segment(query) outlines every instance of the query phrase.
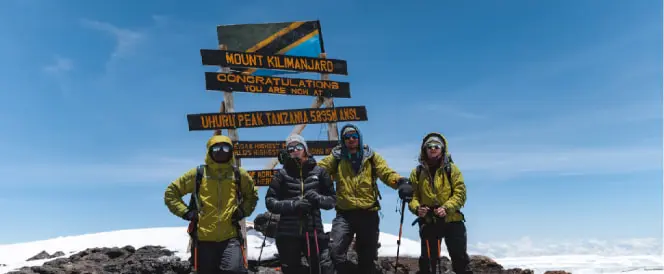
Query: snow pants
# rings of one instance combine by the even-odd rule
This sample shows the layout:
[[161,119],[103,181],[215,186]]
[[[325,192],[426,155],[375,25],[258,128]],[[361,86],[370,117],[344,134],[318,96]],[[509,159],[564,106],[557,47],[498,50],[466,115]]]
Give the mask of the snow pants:
[[244,265],[244,260],[240,240],[236,238],[232,238],[222,242],[210,242],[202,241],[198,242],[197,260],[198,274],[217,274],[224,273],[231,274],[248,273],[248,271]]
[[337,210],[336,216],[332,224],[332,229],[330,235],[332,239],[331,246],[332,260],[338,274],[346,274],[352,272],[347,261],[347,252],[355,235],[355,248],[357,252],[358,270],[352,273],[374,274],[376,269],[374,261],[377,259],[377,252],[379,236],[379,225],[380,219],[377,211],[361,210],[345,211]]
[[[334,274],[334,269],[329,252],[329,238],[323,233],[318,233],[318,251],[320,255],[317,255],[316,244],[316,240],[312,232],[310,232],[309,239],[309,247],[307,247],[306,236],[299,237],[287,235],[281,236],[276,236],[276,244],[281,265],[281,271],[285,274],[302,274],[307,273],[325,274]],[[306,256],[310,262],[311,273],[302,263],[302,255]],[[319,273],[318,268],[319,263],[321,270]]]
[[452,270],[457,274],[463,274],[472,273],[469,268],[469,257],[467,253],[467,237],[465,225],[463,221],[446,223],[439,218],[435,223],[429,223],[420,225],[421,253],[419,260],[419,273],[424,274],[433,273],[437,273],[438,265],[440,256],[441,242],[443,238],[452,263]]

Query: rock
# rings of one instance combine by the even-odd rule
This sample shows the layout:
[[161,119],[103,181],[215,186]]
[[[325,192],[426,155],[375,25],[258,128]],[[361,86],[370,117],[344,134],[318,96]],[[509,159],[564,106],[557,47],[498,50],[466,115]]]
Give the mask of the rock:
[[61,251],[58,251],[56,252],[49,257],[49,258],[53,258],[60,257],[65,255],[65,253]]
[[[190,270],[190,263],[175,256],[173,252],[159,246],[147,246],[136,249],[130,245],[125,247],[97,248],[90,248],[76,253],[66,258],[59,258],[46,262],[42,266],[24,267],[20,269],[9,273],[14,274],[48,274],[65,273],[69,274],[78,273],[158,273],[181,274],[189,274]],[[37,255],[43,256],[43,252]]]
[[265,212],[257,215],[253,222],[254,228],[255,230],[260,232],[269,237],[273,238],[275,235],[278,223],[280,219],[280,215],[276,214],[273,214],[269,212]]
[[544,274],[571,274],[570,272],[562,271],[548,271],[544,272]]
[[45,251],[41,251],[41,252],[30,258],[25,261],[41,260],[44,259],[48,259],[50,258],[50,254]]

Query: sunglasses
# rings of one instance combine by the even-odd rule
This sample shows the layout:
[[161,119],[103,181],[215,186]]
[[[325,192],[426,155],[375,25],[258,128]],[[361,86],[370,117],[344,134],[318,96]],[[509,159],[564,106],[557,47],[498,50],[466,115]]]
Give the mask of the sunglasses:
[[428,149],[433,150],[437,149],[441,149],[443,147],[439,144],[428,144],[427,147]]
[[287,150],[290,154],[291,153],[295,151],[299,151],[304,150],[304,145],[300,144],[295,144],[297,145],[291,145],[287,146]]
[[232,150],[232,146],[228,144],[215,144],[217,145],[213,145],[210,149],[213,153],[223,152],[228,153]]
[[351,133],[343,135],[343,138],[346,139],[359,139],[359,134],[357,133]]

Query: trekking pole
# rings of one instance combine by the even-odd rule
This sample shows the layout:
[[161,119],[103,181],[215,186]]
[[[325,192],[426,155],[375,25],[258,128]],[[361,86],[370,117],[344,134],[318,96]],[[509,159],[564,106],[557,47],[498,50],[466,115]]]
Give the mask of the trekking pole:
[[438,270],[440,274],[441,274],[443,273],[442,269],[441,258],[441,241],[442,240],[438,239],[438,247],[437,245],[438,251],[438,256],[437,260],[438,264]]
[[[315,225],[314,219],[312,216],[312,226],[314,233],[314,240],[316,248],[316,254],[318,273],[316,274],[321,274],[322,272],[319,244],[317,235],[317,231]],[[313,216],[313,215],[314,214],[310,215]]]
[[306,242],[307,248],[307,254],[309,265],[309,273],[312,274],[312,268],[311,266],[312,262],[311,255],[311,251],[309,237],[309,230],[305,231]]
[[405,204],[406,204],[405,200],[402,200],[401,209],[400,223],[399,230],[398,238],[397,243],[397,252],[395,262],[395,272],[397,272],[398,263],[399,259],[400,246],[402,234],[402,229],[403,225],[404,215]]
[[264,238],[261,247],[259,255],[257,262],[257,267],[259,267],[261,262],[261,258],[263,250],[264,249],[267,236],[267,231],[271,222],[272,214],[273,213],[269,212],[270,215],[269,216],[267,224],[264,231]]

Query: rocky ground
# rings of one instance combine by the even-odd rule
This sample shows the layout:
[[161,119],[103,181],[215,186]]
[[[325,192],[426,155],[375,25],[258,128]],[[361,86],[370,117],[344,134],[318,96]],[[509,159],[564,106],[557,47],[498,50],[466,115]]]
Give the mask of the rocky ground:
[[[71,255],[65,258],[62,252],[51,254],[42,252],[29,259],[34,260],[61,257],[47,262],[40,266],[25,267],[7,274],[78,274],[93,273],[98,274],[102,273],[145,274],[161,273],[168,274],[190,274],[190,262],[182,260],[171,251],[159,246],[146,246],[137,249],[131,246],[124,247],[102,248],[90,248]],[[532,274],[533,270],[523,269],[506,269],[490,258],[482,256],[471,256],[471,269],[476,273],[515,274]],[[417,273],[417,258],[400,258],[398,270],[395,272],[394,265],[395,258],[389,257],[380,257],[376,264],[377,269],[380,273]],[[260,266],[256,266],[256,261],[249,261],[253,273],[280,273],[278,260],[262,261]],[[275,223],[277,217],[273,216],[268,227],[267,222],[268,216],[260,215],[255,220],[253,224],[256,230],[267,232],[268,236],[275,233],[271,223]],[[443,272],[451,273],[451,263],[447,257],[442,257]],[[352,247],[347,254],[353,266],[356,262],[356,255]],[[568,274],[562,271],[547,272],[547,274]]]

